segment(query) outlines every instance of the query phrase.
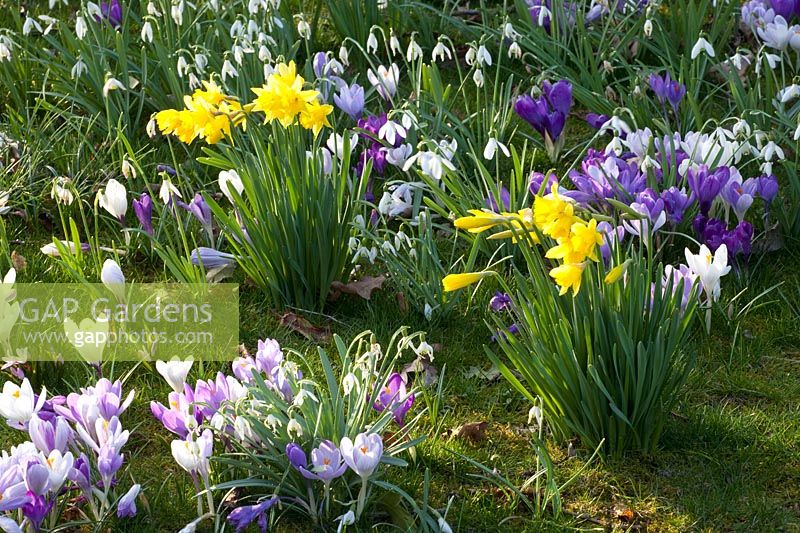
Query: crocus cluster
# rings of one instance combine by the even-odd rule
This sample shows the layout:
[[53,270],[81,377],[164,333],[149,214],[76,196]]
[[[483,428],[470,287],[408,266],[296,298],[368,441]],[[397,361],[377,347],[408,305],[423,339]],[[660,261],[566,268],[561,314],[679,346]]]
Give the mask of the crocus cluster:
[[514,109],[517,114],[543,136],[547,151],[553,161],[557,160],[558,153],[563,141],[561,137],[567,118],[573,103],[572,84],[565,79],[552,84],[547,81],[543,82],[541,89],[541,94],[537,99],[528,94],[524,94],[518,97],[514,104]]
[[750,0],[741,7],[742,23],[768,47],[782,52],[790,47],[796,51],[800,50],[800,24],[789,25],[792,20],[800,17],[800,4],[794,0]]
[[122,386],[119,381],[113,383],[103,378],[94,386],[83,388],[81,392],[47,399],[45,391],[35,394],[27,378],[19,385],[7,381],[0,396],[0,413],[11,427],[27,432],[29,440],[4,452],[0,458],[0,512],[18,511],[24,522],[18,524],[9,517],[4,517],[3,530],[10,531],[29,526],[36,532],[51,513],[63,511],[62,500],[76,498],[87,508],[86,514],[102,521],[117,501],[116,515],[120,518],[136,515],[135,501],[141,486],[135,485],[123,496],[117,500],[115,490],[124,460],[122,449],[129,439],[129,432],[123,429],[119,418],[133,400],[134,391],[123,397]]
[[677,81],[672,80],[669,73],[662,77],[654,73],[649,76],[649,85],[662,107],[668,102],[677,117],[679,105],[686,93],[686,86]]

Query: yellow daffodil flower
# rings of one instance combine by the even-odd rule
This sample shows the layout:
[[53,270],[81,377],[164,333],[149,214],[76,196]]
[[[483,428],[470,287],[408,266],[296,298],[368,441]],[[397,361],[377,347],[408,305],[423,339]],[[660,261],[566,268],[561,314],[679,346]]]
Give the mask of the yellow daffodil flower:
[[568,263],[552,269],[549,274],[555,281],[559,285],[560,289],[559,295],[564,295],[571,288],[573,292],[573,296],[577,295],[580,289],[583,272],[586,266],[586,262],[581,263]]
[[457,290],[478,282],[484,278],[494,274],[494,271],[482,271],[484,272],[479,272],[455,274],[451,274],[443,278],[442,282],[445,293]]

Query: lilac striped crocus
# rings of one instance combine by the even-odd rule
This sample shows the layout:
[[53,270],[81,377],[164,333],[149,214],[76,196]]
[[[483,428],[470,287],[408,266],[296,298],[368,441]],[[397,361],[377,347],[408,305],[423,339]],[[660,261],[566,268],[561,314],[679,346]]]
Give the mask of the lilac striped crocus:
[[313,449],[311,453],[311,470],[308,470],[306,466],[299,466],[297,467],[300,472],[306,479],[322,481],[327,487],[333,479],[342,476],[348,467],[343,461],[341,453],[339,449],[334,443],[329,440],[323,440],[318,447]]
[[412,406],[414,402],[414,395],[407,393],[406,383],[404,378],[398,373],[393,373],[389,377],[386,383],[380,390],[377,400],[374,404],[374,407],[379,413],[387,409],[392,410],[394,419],[401,427],[404,423],[405,416]]
[[214,269],[235,263],[236,258],[234,255],[216,250],[208,247],[198,247],[193,250],[190,255],[190,259],[193,265],[198,266],[202,263],[203,267],[206,269]]
[[260,531],[267,531],[267,525],[266,512],[279,501],[279,497],[275,496],[257,504],[237,507],[228,516],[228,521],[235,529],[236,533],[240,533],[246,530],[250,524],[256,521]]

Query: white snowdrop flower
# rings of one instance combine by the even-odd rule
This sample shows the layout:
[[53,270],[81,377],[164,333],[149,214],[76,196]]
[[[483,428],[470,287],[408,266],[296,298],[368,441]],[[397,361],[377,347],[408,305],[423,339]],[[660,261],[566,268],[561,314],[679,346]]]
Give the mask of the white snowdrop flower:
[[733,65],[737,70],[742,71],[749,67],[751,63],[750,58],[743,54],[737,53],[731,56],[730,60]]
[[519,59],[522,57],[523,53],[522,49],[515,40],[509,47],[508,52],[508,57],[511,58],[513,57]]
[[498,149],[507,157],[510,157],[510,153],[508,147],[504,144],[500,142],[495,138],[491,137],[488,141],[486,145],[484,150],[483,155],[486,160],[493,160]]
[[800,140],[800,125],[799,123],[794,133],[793,139],[797,141]]
[[274,68],[271,64],[267,63],[268,64],[264,64],[263,73],[264,79],[267,80],[271,77],[274,72]]
[[159,197],[165,205],[168,205],[172,200],[174,196],[179,198],[183,197],[181,193],[169,178],[164,178],[160,187],[159,193]]
[[286,429],[289,436],[300,437],[304,434],[301,426],[296,419],[293,419],[288,422]]
[[360,246],[360,242],[358,238],[354,237],[350,237],[349,241],[348,242],[348,249],[352,252],[356,251]]
[[103,94],[104,98],[108,98],[110,92],[114,90],[125,90],[125,86],[121,82],[115,78],[109,77],[106,81],[103,88]]
[[272,414],[269,414],[266,418],[266,425],[268,426],[274,431],[279,427],[283,426],[282,425],[281,421],[277,417]]
[[6,43],[4,39],[0,38],[0,62],[10,61],[12,57],[11,47]]
[[272,55],[268,47],[264,45],[261,45],[258,52],[258,56],[259,60],[263,63],[272,62]]
[[540,27],[545,25],[545,21],[552,18],[552,15],[550,11],[546,6],[543,5],[538,7],[538,12],[537,23]]
[[455,172],[455,167],[449,159],[437,153],[428,151],[419,152],[407,160],[403,168],[404,171],[408,171],[414,163],[417,163],[423,173],[428,176],[437,180],[441,180],[445,168]]
[[177,61],[177,73],[180,78],[183,78],[188,71],[188,63],[184,56],[180,55]]
[[645,37],[649,39],[652,35],[653,29],[652,19],[647,19],[644,24],[643,29]]
[[76,35],[79,40],[83,40],[86,35],[88,31],[88,26],[83,16],[77,16],[75,26],[75,31]]
[[468,65],[471,66],[475,64],[477,52],[475,48],[471,46],[470,46],[465,55],[465,60]]
[[51,193],[51,198],[55,200],[58,203],[66,205],[71,205],[74,200],[74,196],[69,185],[70,180],[67,178],[62,176],[55,179],[52,186]]
[[764,147],[761,152],[761,156],[764,160],[768,162],[772,161],[773,157],[777,156],[777,160],[784,160],[785,156],[784,152],[781,147],[774,142],[775,141],[770,140]]
[[386,240],[382,243],[381,247],[383,252],[396,256],[397,254],[396,250],[390,241]]
[[153,43],[153,31],[151,22],[148,20],[143,24],[141,32],[141,38],[143,42]]
[[389,68],[379,65],[377,69],[377,74],[372,71],[372,69],[368,69],[367,74],[368,79],[373,86],[384,99],[388,100],[395,96],[399,79],[399,68],[396,64],[392,64]]
[[419,44],[412,38],[406,51],[406,58],[409,63],[418,59],[422,57],[423,53],[421,48]]
[[375,53],[378,48],[378,42],[376,37],[374,33],[370,31],[367,41],[366,45],[366,49],[367,53]]
[[763,162],[760,166],[760,170],[762,174],[764,174],[769,175],[773,173],[773,166],[772,162]]
[[479,66],[492,66],[492,59],[491,55],[484,45],[481,45],[478,49],[476,53],[476,60]]
[[231,26],[230,31],[229,29],[229,34],[232,39],[242,35],[244,31],[244,26],[241,20],[236,20]]
[[435,63],[437,59],[443,61],[446,59],[452,59],[452,54],[451,52],[444,42],[440,40],[435,46],[432,52],[432,59]]
[[311,28],[308,22],[307,22],[301,17],[297,25],[297,31],[300,36],[306,40],[310,39],[311,35]]
[[180,1],[180,2],[171,6],[171,16],[173,20],[177,26],[181,26],[183,23],[183,18],[184,4],[183,0]]
[[417,117],[411,111],[407,110],[401,111],[402,115],[401,120],[402,125],[408,130],[417,125],[418,121]]
[[711,58],[715,57],[715,52],[710,42],[702,36],[700,36],[695,44],[692,49],[691,54],[691,59],[694,60],[699,56],[701,52],[705,52],[706,55]]
[[98,4],[91,2],[87,2],[86,7],[86,11],[90,18],[102,18],[102,12]]
[[232,49],[233,56],[235,61],[240,66],[242,65],[244,57],[244,51],[242,47],[238,45],[234,45]]
[[503,36],[509,40],[516,41],[520,36],[518,32],[514,29],[513,25],[509,22],[504,25],[503,32]]
[[407,133],[405,129],[402,125],[398,124],[391,120],[387,120],[385,124],[380,128],[378,134],[380,139],[385,139],[389,144],[394,145],[398,135],[404,138],[406,137]]
[[146,8],[147,14],[153,17],[154,17],[158,18],[162,16],[161,12],[157,9],[156,5],[151,1],[149,1]]
[[732,128],[732,131],[736,137],[751,137],[751,128],[749,124],[746,120],[739,118]]
[[205,54],[199,53],[194,55],[194,62],[195,66],[200,72],[204,72],[207,66],[208,60]]
[[390,30],[390,50],[393,55],[402,55],[401,45],[398,39],[393,30]]
[[41,25],[33,18],[27,17],[23,25],[22,33],[25,36],[29,35],[34,28],[41,33],[42,29]]
[[622,154],[623,150],[621,139],[619,137],[615,136],[612,140],[607,146],[604,153],[614,153],[618,156]]
[[238,77],[238,71],[234,67],[230,60],[226,59],[223,64],[221,72],[221,76],[223,83],[228,77],[233,78]]
[[80,77],[85,73],[88,68],[86,64],[79,58],[74,65],[71,70],[71,78],[76,79]]
[[783,61],[780,55],[767,53],[766,52],[765,57],[768,63],[769,69],[775,69],[779,63]]
[[355,375],[351,372],[344,376],[342,381],[342,385],[343,391],[345,395],[349,395],[352,390],[358,391],[358,381]]
[[781,103],[786,103],[795,98],[800,97],[800,86],[796,84],[793,84],[784,88],[779,91],[777,97]]
[[484,86],[484,78],[482,70],[479,68],[475,70],[475,71],[472,78],[476,86],[480,88]]
[[340,47],[338,55],[339,59],[343,65],[348,66],[349,66],[349,54],[348,50],[343,43]]
[[194,72],[193,72],[189,74],[189,85],[191,89],[196,89],[202,87],[202,82]]
[[151,138],[154,138],[157,134],[157,125],[156,121],[154,117],[151,117],[146,126],[146,131],[147,135]]
[[543,413],[540,407],[535,405],[529,410],[528,419],[528,423],[530,426],[535,420],[537,428],[541,426],[543,419]]
[[259,9],[261,6],[261,2],[258,0],[250,0],[248,3],[248,10],[251,15],[255,15],[258,13]]

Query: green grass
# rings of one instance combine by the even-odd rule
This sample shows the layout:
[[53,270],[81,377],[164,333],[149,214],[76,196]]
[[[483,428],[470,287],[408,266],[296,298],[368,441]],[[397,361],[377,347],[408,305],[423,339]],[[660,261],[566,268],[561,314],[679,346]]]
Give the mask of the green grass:
[[[632,524],[650,531],[770,531],[799,529],[800,423],[800,334],[796,317],[775,292],[767,297],[775,301],[755,311],[742,322],[737,346],[731,347],[732,330],[716,315],[711,336],[697,331],[691,344],[698,352],[698,365],[668,423],[658,452],[648,456],[631,454],[619,462],[593,462],[563,496],[566,514],[537,521],[494,486],[473,477],[479,472],[455,454],[469,455],[520,485],[536,468],[527,421],[528,406],[501,378],[490,380],[474,371],[491,369],[482,349],[490,336],[480,307],[429,328],[422,317],[398,312],[391,287],[384,288],[368,302],[346,297],[325,310],[326,315],[310,316],[311,320],[346,338],[368,328],[384,341],[399,326],[428,330],[428,342],[438,345],[434,363],[439,370],[446,366],[443,408],[437,427],[422,424],[430,439],[418,448],[416,458],[408,468],[391,473],[392,479],[418,497],[425,468],[430,470],[433,502],[441,508],[452,498],[449,522],[460,530],[540,531],[577,527],[629,528]],[[168,444],[172,438],[149,413],[150,400],[165,400],[169,388],[154,371],[141,367],[127,386],[137,390],[136,399],[122,421],[135,431],[127,447],[133,479],[145,486],[146,507],[137,519],[114,527],[120,531],[169,531],[193,519],[192,484],[171,458]],[[240,337],[251,348],[258,338],[275,337],[285,347],[310,348],[310,344],[298,335],[279,326],[278,315],[266,308],[257,290],[245,288],[242,295]],[[753,295],[781,280],[786,294],[796,294],[800,279],[793,267],[798,259],[787,250],[767,257],[747,294]],[[32,233],[23,224],[11,229],[11,238],[25,236],[26,244],[15,247],[28,258],[29,266],[19,277],[20,281],[64,279],[36,249],[49,238],[42,232]],[[547,440],[548,448],[557,465],[557,478],[563,481],[585,466],[591,450]],[[74,363],[46,376],[48,388],[65,393],[85,372]],[[441,435],[464,423],[488,421],[485,437],[477,443]],[[212,362],[194,369],[189,378],[211,377],[219,368]],[[122,265],[138,280],[153,274],[138,274],[134,265]],[[4,430],[5,447],[21,435]],[[625,510],[633,511],[633,524],[619,519]],[[725,278],[728,295],[738,284]],[[289,524],[287,530],[303,529],[303,524]],[[490,287],[483,287],[477,299],[489,294]]]

